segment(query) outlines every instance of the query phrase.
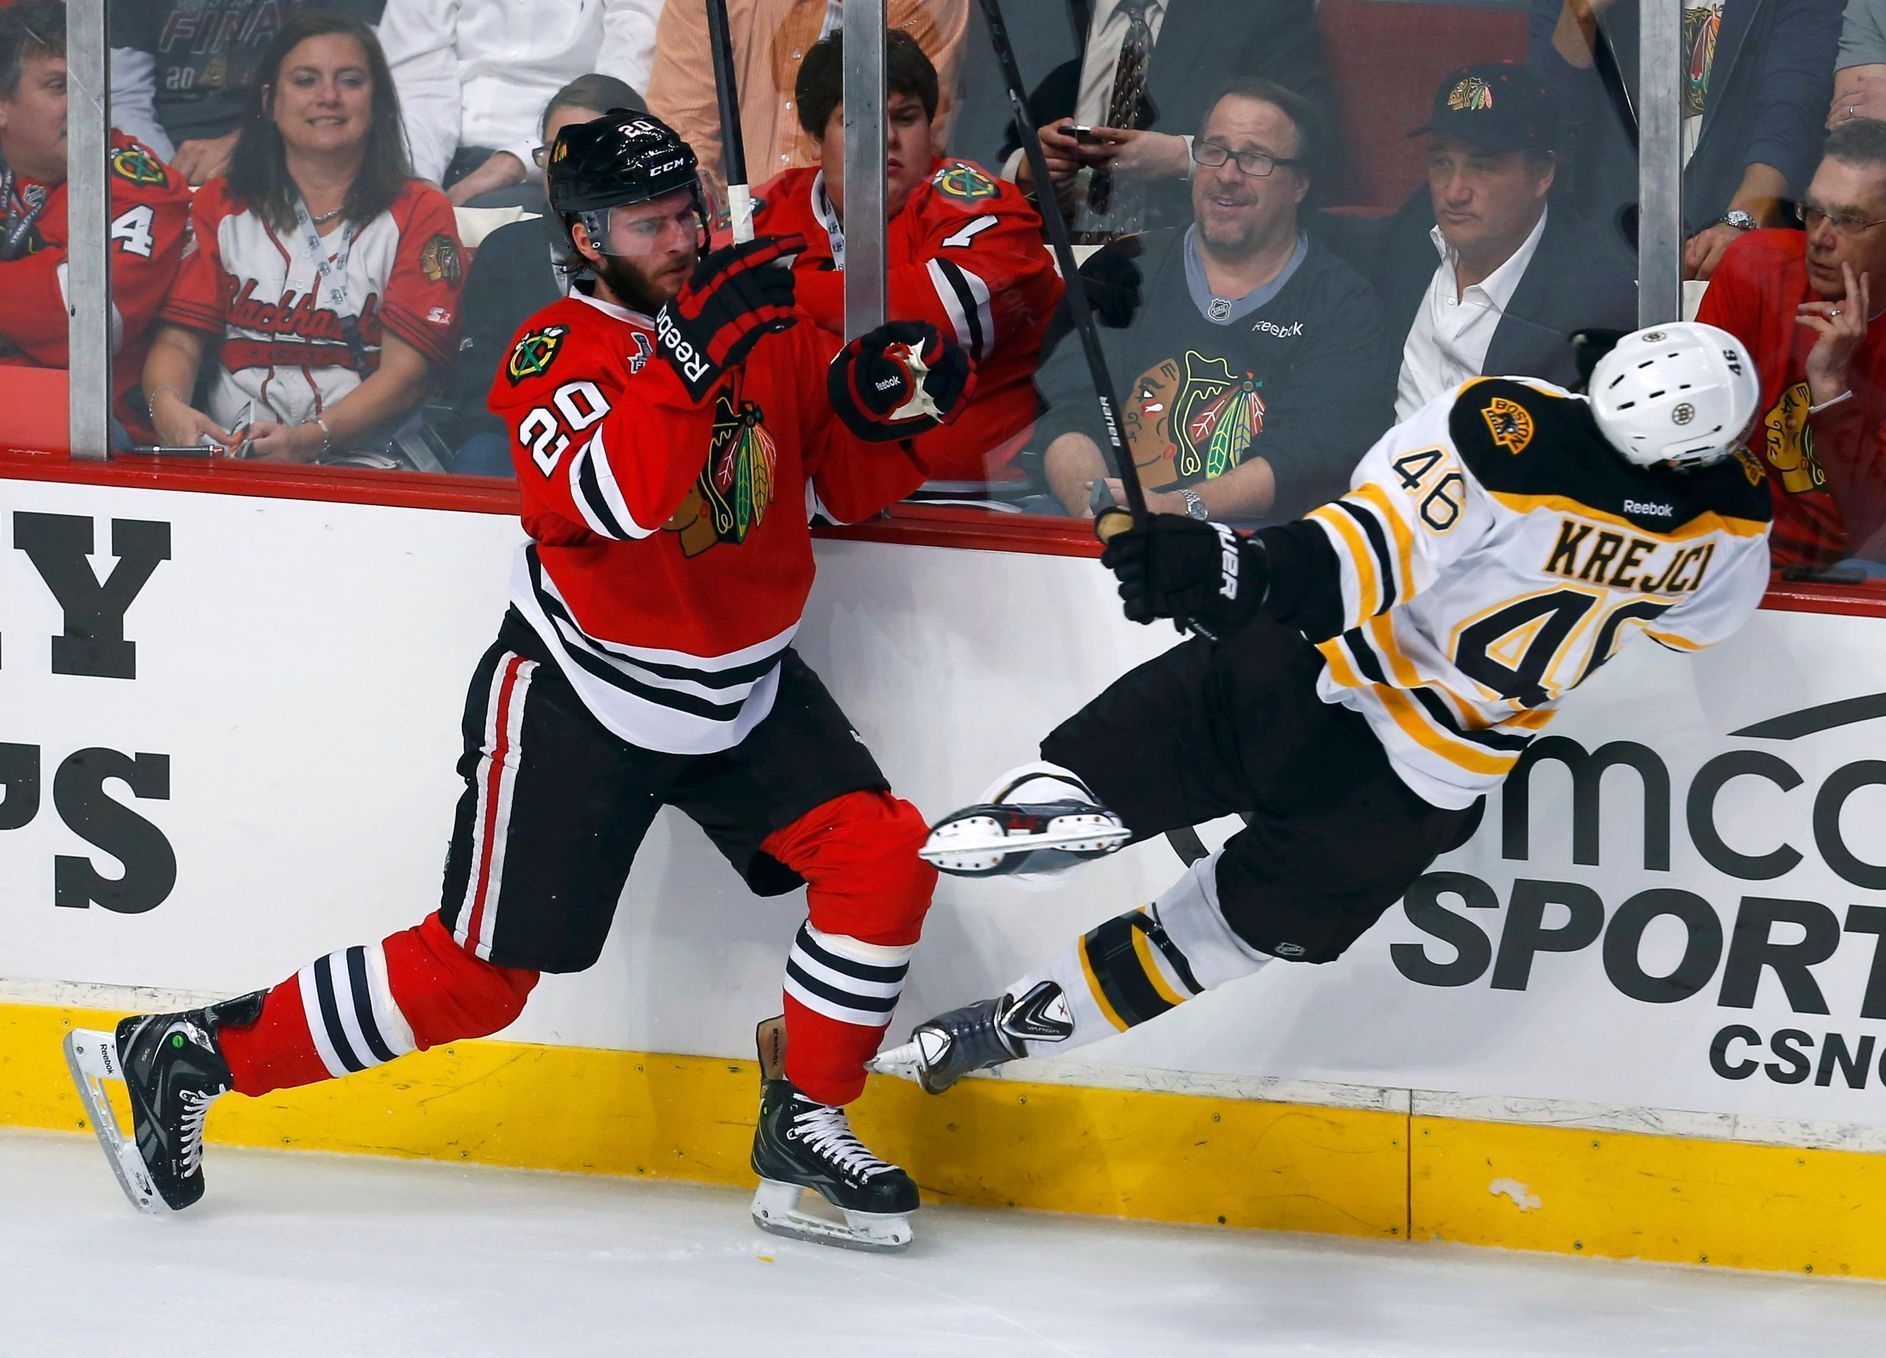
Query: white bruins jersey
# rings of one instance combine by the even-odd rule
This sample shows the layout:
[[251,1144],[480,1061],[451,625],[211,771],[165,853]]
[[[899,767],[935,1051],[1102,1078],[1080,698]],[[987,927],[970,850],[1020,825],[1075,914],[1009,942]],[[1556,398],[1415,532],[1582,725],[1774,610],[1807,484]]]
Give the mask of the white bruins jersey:
[[1382,438],[1357,465],[1350,492],[1281,530],[1304,565],[1333,551],[1336,570],[1313,570],[1294,618],[1326,658],[1318,696],[1353,708],[1368,720],[1402,780],[1432,805],[1461,809],[1498,784],[1551,720],[1563,696],[1605,663],[1629,634],[1640,632],[1673,649],[1691,652],[1728,637],[1756,610],[1769,579],[1769,494],[1760,465],[1745,453],[1695,472],[1636,467],[1621,459],[1600,433],[1585,400],[1543,382],[1478,379],[1425,406]]

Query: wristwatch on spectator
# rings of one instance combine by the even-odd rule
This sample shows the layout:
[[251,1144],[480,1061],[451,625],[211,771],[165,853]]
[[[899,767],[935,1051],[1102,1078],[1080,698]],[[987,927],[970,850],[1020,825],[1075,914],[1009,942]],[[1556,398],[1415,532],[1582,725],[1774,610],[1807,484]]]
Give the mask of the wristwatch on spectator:
[[1720,223],[1728,225],[1740,231],[1755,230],[1758,224],[1750,213],[1741,209],[1730,209],[1719,219]]
[[1204,501],[1189,488],[1182,487],[1177,490],[1186,505],[1186,514],[1192,519],[1200,521],[1209,521],[1210,512]]

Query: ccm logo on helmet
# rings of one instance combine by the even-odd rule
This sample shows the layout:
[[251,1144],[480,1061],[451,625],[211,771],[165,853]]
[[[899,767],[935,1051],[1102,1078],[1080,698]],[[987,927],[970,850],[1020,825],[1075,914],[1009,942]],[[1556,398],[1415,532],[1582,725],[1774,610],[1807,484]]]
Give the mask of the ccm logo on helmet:
[[679,157],[651,168],[647,173],[652,177],[661,175],[681,167],[685,164],[685,158]]

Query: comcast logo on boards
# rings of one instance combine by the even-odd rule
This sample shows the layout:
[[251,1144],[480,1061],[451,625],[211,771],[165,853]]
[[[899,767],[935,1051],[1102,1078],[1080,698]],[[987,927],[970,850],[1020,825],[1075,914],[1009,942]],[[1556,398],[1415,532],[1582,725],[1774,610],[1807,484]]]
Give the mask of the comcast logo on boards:
[[[1630,889],[1519,875],[1504,902],[1494,885],[1468,872],[1426,873],[1405,896],[1406,917],[1429,938],[1390,945],[1391,962],[1408,981],[1437,988],[1476,985],[1523,992],[1556,955],[1598,950],[1605,979],[1621,997],[1644,1004],[1711,1003],[1724,1013],[1702,1058],[1718,1078],[1853,1088],[1886,1085],[1886,1037],[1840,1030],[1840,1022],[1886,1020],[1886,826],[1862,810],[1886,795],[1886,759],[1856,757],[1869,746],[1886,747],[1886,693],[1874,693],[1784,714],[1732,732],[1732,739],[1760,743],[1716,751],[1679,787],[1662,755],[1645,743],[1618,739],[1591,749],[1563,736],[1536,740],[1500,792],[1500,857],[1535,872],[1535,798],[1570,788],[1570,864],[1633,878]],[[1672,835],[1683,833],[1693,857],[1727,881],[1708,895],[1655,877],[1672,871]],[[1735,1015],[1778,989],[1798,1022],[1764,1031]],[[1731,790],[1762,794],[1760,824],[1726,825],[1719,813]],[[1829,1004],[1828,977],[1865,966],[1864,994],[1835,1014]],[[1829,873],[1851,890],[1825,901],[1787,883],[1802,868]],[[1667,939],[1677,929],[1682,953],[1673,968],[1647,965],[1645,939],[1654,926]],[[1841,733],[1877,721],[1866,735]]]

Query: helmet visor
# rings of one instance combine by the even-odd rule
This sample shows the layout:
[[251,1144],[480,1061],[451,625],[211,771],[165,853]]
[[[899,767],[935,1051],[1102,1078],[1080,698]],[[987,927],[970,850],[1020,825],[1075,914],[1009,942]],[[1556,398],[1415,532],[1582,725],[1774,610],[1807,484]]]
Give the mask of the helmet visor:
[[671,261],[678,256],[691,257],[707,247],[708,227],[698,188],[692,185],[647,200],[582,211],[576,215],[599,253],[648,265]]

